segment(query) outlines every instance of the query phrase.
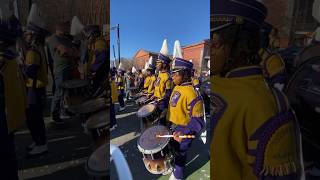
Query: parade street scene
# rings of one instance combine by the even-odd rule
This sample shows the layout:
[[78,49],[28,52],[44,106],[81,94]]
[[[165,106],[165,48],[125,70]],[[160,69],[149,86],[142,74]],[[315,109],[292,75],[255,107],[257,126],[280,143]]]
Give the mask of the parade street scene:
[[108,78],[109,44],[109,2],[102,0],[84,0],[79,3],[72,0],[31,0],[27,1],[13,0],[0,0],[0,138],[1,146],[0,151],[1,161],[0,180],[34,179],[43,180],[72,179],[76,180],[105,179],[109,178],[109,126],[108,109],[109,105]]
[[[112,104],[110,108],[110,127],[111,179],[115,180],[124,177],[131,179],[159,179],[163,180],[186,179],[210,179],[210,153],[209,149],[210,139],[210,58],[209,24],[206,20],[209,16],[209,1],[163,1],[151,2],[146,0],[133,2],[128,0],[117,1],[113,0],[110,3],[111,12],[110,29],[110,48],[112,45],[110,67]],[[187,13],[177,12],[178,8]]]

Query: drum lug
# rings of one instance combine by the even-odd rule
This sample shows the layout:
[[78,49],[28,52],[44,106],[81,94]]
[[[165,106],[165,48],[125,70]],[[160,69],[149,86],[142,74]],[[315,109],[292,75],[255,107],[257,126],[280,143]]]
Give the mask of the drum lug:
[[153,161],[154,159],[153,154],[151,154],[151,157]]
[[162,150],[161,151],[161,155],[164,156],[164,154]]

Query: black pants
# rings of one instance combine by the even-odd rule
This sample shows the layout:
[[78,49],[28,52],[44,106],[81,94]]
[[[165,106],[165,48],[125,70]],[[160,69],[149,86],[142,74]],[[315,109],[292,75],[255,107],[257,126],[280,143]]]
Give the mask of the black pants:
[[28,127],[30,131],[30,133],[36,145],[42,145],[46,144],[46,128],[44,123],[43,112],[43,98],[45,94],[45,90],[46,89],[42,88],[40,89],[36,89],[35,92],[35,102],[31,104],[29,102],[29,106],[26,112],[27,120],[26,122]]
[[113,103],[109,103],[111,104],[110,107],[110,127],[112,127],[117,124],[116,119],[115,108]]
[[1,146],[0,151],[0,179],[13,180],[18,180],[18,171],[16,159],[15,149],[14,138],[14,134],[12,133],[8,133],[8,129],[6,117],[5,109],[4,84],[3,86],[1,75],[0,77],[0,142]]
[[124,107],[125,106],[124,99],[124,93],[119,93],[118,97],[118,101],[121,107]]

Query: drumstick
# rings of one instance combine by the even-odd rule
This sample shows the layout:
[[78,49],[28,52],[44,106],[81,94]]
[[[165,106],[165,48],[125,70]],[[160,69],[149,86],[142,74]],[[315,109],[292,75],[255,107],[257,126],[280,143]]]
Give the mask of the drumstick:
[[[184,138],[191,139],[195,138],[195,135],[181,135],[183,136],[179,136],[179,138]],[[156,135],[157,138],[168,138],[175,137],[173,135]]]

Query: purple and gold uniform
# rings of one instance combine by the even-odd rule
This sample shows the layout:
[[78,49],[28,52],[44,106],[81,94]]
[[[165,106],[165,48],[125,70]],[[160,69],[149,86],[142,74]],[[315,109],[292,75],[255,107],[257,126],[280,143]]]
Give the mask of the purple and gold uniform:
[[[258,58],[254,55],[258,53],[258,45],[261,26],[267,15],[267,9],[262,2],[254,0],[226,0],[224,1],[213,1],[212,7],[212,16],[213,32],[219,35],[231,33],[235,29],[234,35],[221,37],[227,39],[218,41],[222,47],[227,47],[231,48],[230,52],[225,52],[221,51],[215,54],[215,68],[214,75],[211,79],[211,90],[210,100],[213,107],[211,111],[212,117],[211,123],[213,127],[213,133],[210,151],[211,179],[220,180],[292,180],[300,179],[302,173],[302,167],[300,155],[300,136],[299,129],[295,115],[291,108],[285,95],[280,91],[268,85],[265,80],[261,67],[257,62]],[[247,47],[240,47],[242,43],[246,46],[257,44],[252,50],[251,56],[248,52],[247,57],[242,55]],[[235,40],[240,42],[238,43],[231,42]],[[217,46],[214,50],[219,50]],[[217,64],[222,66],[217,68]],[[216,75],[220,73],[221,77]]]
[[[200,94],[195,88],[192,83],[191,78],[187,81],[181,82],[177,84],[174,88],[170,97],[168,110],[167,117],[167,121],[171,122],[173,131],[182,133],[182,135],[198,135],[204,126],[204,104],[202,98]],[[186,163],[187,151],[191,145],[193,139],[182,139],[181,142],[176,141],[172,141],[171,144],[176,152],[175,159],[175,169],[172,175],[177,179],[183,179],[183,173]],[[186,74],[191,71],[193,66],[192,62],[187,61],[179,57],[175,57],[175,59],[172,65],[172,72],[179,74],[183,70]],[[181,51],[180,43],[176,41],[175,46],[176,52],[180,50]],[[175,78],[177,74],[173,74]]]
[[261,68],[262,66],[263,74],[269,84],[273,85],[277,83],[282,84],[284,84],[286,80],[286,77],[285,64],[283,60],[280,56],[279,54],[270,52],[269,50],[265,49],[260,49],[259,54],[262,60],[260,64]]
[[147,94],[151,95],[154,94],[155,85],[156,77],[155,75],[151,75],[150,78],[150,83],[147,90]]
[[[5,118],[8,129],[8,133],[11,133],[22,127],[25,123],[26,118],[25,113],[27,106],[27,101],[25,87],[25,82],[23,79],[22,73],[19,68],[16,60],[15,59],[15,55],[10,51],[5,52],[0,52],[0,70],[1,82],[4,92],[3,96],[5,105]],[[0,120],[3,120],[1,116]]]
[[155,97],[159,99],[163,99],[166,95],[167,92],[171,90],[172,86],[172,81],[168,72],[159,72],[159,73],[154,85],[155,86],[154,95]]
[[[154,86],[154,97],[159,101],[157,105],[160,110],[163,110],[167,108],[168,103],[172,89],[173,84],[169,73],[168,70],[160,70],[155,81]],[[159,54],[158,59],[155,61],[158,63],[166,64],[168,67],[172,59],[169,58],[169,54],[167,41],[166,38],[163,42],[162,47]]]
[[26,52],[26,60],[25,65],[26,63],[25,72],[27,78],[26,81],[26,86],[29,88],[45,88],[48,82],[47,73],[47,64],[44,58],[45,58],[40,51],[34,48],[32,48]]
[[254,180],[279,176],[278,178],[288,179],[296,177],[298,170],[301,168],[299,162],[298,142],[299,136],[295,115],[291,110],[285,95],[275,89],[269,89],[264,80],[261,68],[256,66],[234,69],[224,77],[219,77],[213,76],[211,81],[213,101],[213,121],[214,133],[211,145],[211,178],[216,179],[229,179]]
[[195,77],[192,77],[192,83],[195,88],[200,88],[200,84],[201,86],[199,78]]
[[119,94],[123,94],[124,92],[124,80],[123,76],[118,76],[120,75],[116,76],[115,82],[117,87],[118,92]]
[[151,82],[151,76],[147,76],[144,80],[143,92],[146,94],[147,92],[148,94],[148,87],[150,86]]

